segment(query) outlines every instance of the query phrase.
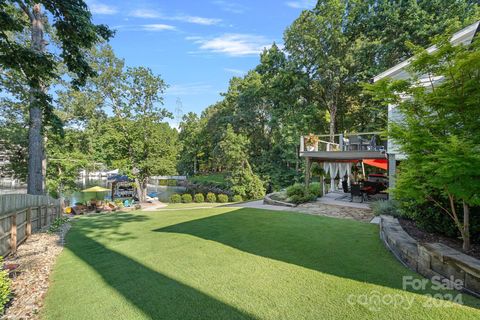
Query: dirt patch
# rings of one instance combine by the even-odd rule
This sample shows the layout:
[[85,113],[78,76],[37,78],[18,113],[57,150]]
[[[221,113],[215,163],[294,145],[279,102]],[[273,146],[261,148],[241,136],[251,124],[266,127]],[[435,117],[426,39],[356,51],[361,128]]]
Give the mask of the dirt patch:
[[452,248],[465,253],[475,258],[480,259],[480,244],[472,244],[471,249],[467,252],[462,251],[462,243],[461,239],[451,238],[441,235],[427,232],[417,227],[414,221],[402,218],[398,218],[399,221],[402,227],[410,236],[416,240],[421,243],[441,243]]
[[44,300],[49,284],[49,277],[55,263],[57,257],[63,249],[65,235],[68,231],[70,227],[70,223],[65,223],[56,234],[50,234],[45,231],[33,234],[22,244],[18,248],[16,253],[7,257],[3,263],[7,265],[18,265],[12,280],[12,289],[13,297],[8,306],[2,319],[39,319],[39,312]]

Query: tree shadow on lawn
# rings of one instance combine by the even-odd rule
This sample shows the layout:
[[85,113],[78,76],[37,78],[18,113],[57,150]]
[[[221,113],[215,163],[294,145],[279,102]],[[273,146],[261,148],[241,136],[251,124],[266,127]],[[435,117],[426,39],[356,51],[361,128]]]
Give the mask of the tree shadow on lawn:
[[106,283],[124,297],[139,310],[152,319],[186,320],[191,319],[255,319],[251,316],[195,289],[161,274],[124,255],[109,249],[100,243],[84,235],[78,228],[72,240],[67,244],[67,248],[96,271]]
[[[187,234],[221,243],[248,253],[285,262],[348,279],[399,289],[403,289],[403,276],[411,276],[421,279],[422,277],[401,265],[385,247],[379,238],[378,226],[345,219],[323,217],[293,213],[244,208],[205,218],[190,221],[154,230],[160,232]],[[464,295],[464,303],[475,308],[480,308],[480,300]],[[406,289],[418,294],[437,293],[430,290],[417,291]]]
[[106,240],[121,241],[125,241],[137,238],[129,232],[124,232],[120,231],[121,226],[126,223],[139,222],[143,222],[151,219],[148,216],[123,212],[116,212],[114,213],[89,215],[80,217],[73,222],[75,226],[74,231],[69,233],[68,236],[70,239],[71,234],[81,233],[88,236],[93,239],[97,238]]

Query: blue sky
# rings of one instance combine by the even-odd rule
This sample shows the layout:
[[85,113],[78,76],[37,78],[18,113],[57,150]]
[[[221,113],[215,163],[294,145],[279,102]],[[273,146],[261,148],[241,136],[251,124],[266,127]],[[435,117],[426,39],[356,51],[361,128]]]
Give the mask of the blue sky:
[[110,41],[118,57],[124,58],[128,66],[146,66],[161,76],[170,86],[165,95],[165,107],[174,113],[181,100],[183,114],[192,111],[199,113],[208,106],[221,99],[219,93],[227,90],[229,79],[234,76],[240,76],[259,63],[259,52],[274,41],[281,44],[283,31],[299,16],[301,10],[313,7],[316,1],[308,0],[200,0],[155,1],[149,0],[127,1],[87,0],[95,23],[104,23],[117,31],[115,38]]

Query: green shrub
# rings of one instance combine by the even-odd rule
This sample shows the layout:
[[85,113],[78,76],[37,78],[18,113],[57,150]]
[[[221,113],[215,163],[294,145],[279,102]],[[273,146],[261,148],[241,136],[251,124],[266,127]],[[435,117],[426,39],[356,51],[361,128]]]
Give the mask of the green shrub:
[[180,194],[172,194],[170,197],[170,203],[178,203],[182,202],[182,198]]
[[203,203],[205,200],[204,195],[201,193],[197,193],[196,195],[195,193],[194,200],[197,203]]
[[54,220],[49,227],[48,231],[49,233],[53,233],[57,232],[64,223],[68,222],[68,217],[59,217]]
[[385,200],[381,201],[377,201],[373,203],[372,203],[371,207],[373,211],[373,212],[376,216],[383,215],[388,215],[397,217],[399,216],[399,212],[398,207],[396,202],[392,200]]
[[177,180],[171,179],[172,180],[167,180],[167,186],[177,186]]
[[243,200],[241,196],[239,195],[235,195],[232,197],[232,201],[235,202],[242,202]]
[[314,194],[318,197],[321,197],[323,195],[322,184],[317,182],[316,182],[309,184],[309,189],[310,193]]
[[209,192],[206,197],[206,202],[213,203],[215,203],[217,200],[217,198],[215,194],[211,192]]
[[[8,275],[8,271],[6,270],[0,270],[0,315],[3,314],[5,304],[10,300],[11,296],[11,281]],[[0,265],[3,265],[3,257],[0,256]]]
[[315,200],[317,198],[317,194],[312,193],[312,192],[303,185],[301,184],[295,184],[287,188],[287,197],[288,195],[287,201],[295,204],[299,204],[304,203]]
[[228,196],[224,194],[219,194],[217,197],[219,203],[227,203],[228,201]]
[[296,196],[303,196],[305,192],[305,188],[304,185],[300,184],[294,184],[286,189],[288,198],[289,197]]
[[238,166],[234,168],[227,178],[227,182],[229,183],[231,192],[234,194],[242,196],[243,199],[251,200],[264,198],[265,194],[265,190],[264,185],[261,179],[255,174],[253,172],[248,162],[243,166]]
[[191,203],[193,200],[191,194],[185,193],[187,194],[183,194],[181,197],[183,203]]

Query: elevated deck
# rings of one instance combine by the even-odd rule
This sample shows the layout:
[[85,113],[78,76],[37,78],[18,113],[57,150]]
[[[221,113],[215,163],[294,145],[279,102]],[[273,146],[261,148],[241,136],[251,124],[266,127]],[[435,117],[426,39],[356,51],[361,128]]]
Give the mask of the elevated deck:
[[325,141],[331,137],[327,135],[310,135],[301,137],[300,146],[300,156],[315,161],[326,161],[330,162],[335,161],[357,161],[365,159],[386,159],[387,144],[386,141],[382,141],[380,137],[380,132],[370,132],[366,133],[362,133],[340,134],[334,135],[334,142]]
[[366,159],[385,159],[386,157],[385,152],[375,151],[314,151],[310,152],[305,150],[304,152],[300,152],[300,156],[309,158],[313,160],[326,161],[350,161]]

